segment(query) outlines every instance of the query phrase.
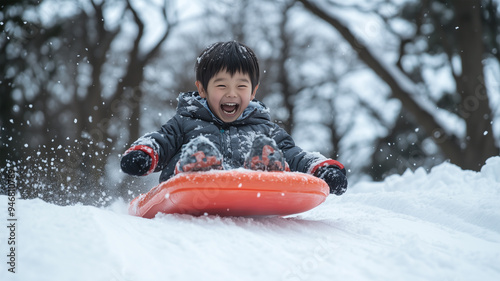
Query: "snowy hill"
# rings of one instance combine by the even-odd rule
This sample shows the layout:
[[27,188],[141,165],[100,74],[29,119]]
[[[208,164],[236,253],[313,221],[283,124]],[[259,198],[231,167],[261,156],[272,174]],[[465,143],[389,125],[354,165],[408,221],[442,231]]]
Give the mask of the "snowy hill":
[[[126,215],[126,202],[117,202],[112,207],[103,209],[87,206],[60,207],[37,200],[17,200],[16,257],[16,274],[8,272],[8,229],[4,225],[0,232],[1,252],[0,280],[237,280],[500,280],[500,157],[490,158],[480,173],[465,171],[446,163],[436,167],[428,174],[423,170],[392,177],[381,183],[365,182],[353,186],[341,197],[330,196],[325,203],[306,213],[285,218],[245,218],[195,217],[184,215],[160,215],[151,220]],[[2,220],[7,227],[7,196],[0,196]]]

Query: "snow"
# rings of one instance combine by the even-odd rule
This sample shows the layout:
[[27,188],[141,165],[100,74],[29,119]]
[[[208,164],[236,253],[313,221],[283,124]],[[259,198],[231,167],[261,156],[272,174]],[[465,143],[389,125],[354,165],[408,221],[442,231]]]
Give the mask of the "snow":
[[[62,207],[39,200],[16,200],[17,229],[15,234],[17,266],[15,275],[7,271],[8,229],[4,226],[0,232],[0,252],[3,260],[0,269],[0,280],[286,280],[500,280],[500,209],[497,204],[500,200],[500,156],[489,159],[480,172],[465,171],[449,163],[443,163],[427,173],[422,169],[387,178],[384,182],[360,182],[353,186],[342,197],[329,196],[326,202],[311,211],[288,217],[257,218],[177,215],[159,215],[151,220],[130,216],[126,213],[127,203],[118,201],[106,209],[80,205]],[[7,196],[0,196],[3,223],[7,224]]]

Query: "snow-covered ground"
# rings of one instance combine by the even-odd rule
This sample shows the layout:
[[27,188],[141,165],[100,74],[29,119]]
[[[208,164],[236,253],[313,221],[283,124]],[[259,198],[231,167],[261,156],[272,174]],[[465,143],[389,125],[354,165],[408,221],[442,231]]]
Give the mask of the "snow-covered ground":
[[111,207],[102,209],[82,205],[63,207],[46,203],[41,200],[16,200],[16,274],[8,272],[9,236],[6,195],[0,197],[2,227],[0,231],[0,280],[194,280],[500,280],[500,157],[490,158],[480,173],[465,171],[446,163],[436,167],[428,174],[423,170],[390,177],[381,183],[367,182],[352,186],[344,196],[330,196],[325,203],[308,212],[285,218],[224,218],[211,216],[195,217],[184,215],[160,215],[150,220],[126,215],[126,202],[117,202]]

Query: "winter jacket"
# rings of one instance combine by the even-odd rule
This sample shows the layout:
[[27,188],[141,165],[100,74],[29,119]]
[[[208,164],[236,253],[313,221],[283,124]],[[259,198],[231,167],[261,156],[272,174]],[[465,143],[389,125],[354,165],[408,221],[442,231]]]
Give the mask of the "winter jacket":
[[318,167],[333,163],[343,168],[342,164],[334,160],[328,159],[318,153],[309,153],[296,146],[290,135],[276,124],[271,121],[268,108],[261,101],[253,100],[236,121],[229,123],[225,123],[218,118],[209,110],[206,100],[200,97],[197,92],[186,92],[179,96],[176,114],[156,132],[148,133],[137,140],[129,150],[142,150],[152,157],[153,161],[148,173],[161,171],[160,182],[166,181],[174,175],[175,166],[180,157],[181,148],[191,140],[201,135],[207,137],[219,150],[222,154],[225,167],[239,168],[243,166],[245,156],[251,148],[252,141],[258,133],[273,138],[278,146],[282,151],[291,171],[307,173],[313,173]]

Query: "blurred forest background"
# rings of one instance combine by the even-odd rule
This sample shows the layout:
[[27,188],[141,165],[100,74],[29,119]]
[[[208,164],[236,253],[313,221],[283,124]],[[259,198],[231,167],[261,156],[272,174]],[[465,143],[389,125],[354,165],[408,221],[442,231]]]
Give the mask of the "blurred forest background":
[[498,0],[359,0],[351,1],[329,0],[240,0],[189,1],[149,0],[62,0],[20,1],[2,0],[0,7],[0,169],[17,171],[17,186],[23,198],[39,198],[62,205],[78,202],[95,205],[105,205],[117,197],[127,200],[154,187],[159,177],[155,174],[142,178],[127,177],[119,171],[119,158],[128,145],[144,133],[157,129],[174,114],[178,92],[194,90],[194,63],[201,50],[217,41],[238,40],[252,47],[260,58],[262,78],[257,97],[270,107],[274,120],[290,132],[300,147],[338,159],[348,167],[350,184],[363,180],[382,180],[390,175],[420,168],[429,169],[446,160],[466,169],[479,170],[486,159],[499,154],[500,140],[500,11]]

